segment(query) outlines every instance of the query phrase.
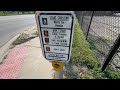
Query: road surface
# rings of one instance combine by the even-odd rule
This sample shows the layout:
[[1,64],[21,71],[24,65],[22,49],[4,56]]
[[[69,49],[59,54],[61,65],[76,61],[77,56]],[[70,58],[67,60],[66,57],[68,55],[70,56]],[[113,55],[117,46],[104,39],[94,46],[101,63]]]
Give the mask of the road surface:
[[35,16],[34,14],[30,15],[21,15],[7,16],[0,16],[0,47],[1,47],[8,41],[16,35],[24,31],[25,29],[26,28],[31,26],[36,25]]

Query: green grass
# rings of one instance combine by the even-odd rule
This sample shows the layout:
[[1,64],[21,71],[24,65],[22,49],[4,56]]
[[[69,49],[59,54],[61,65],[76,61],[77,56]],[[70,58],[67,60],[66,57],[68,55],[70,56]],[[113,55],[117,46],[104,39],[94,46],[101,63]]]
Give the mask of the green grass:
[[[73,79],[75,78],[80,79],[120,79],[120,71],[118,70],[113,70],[110,66],[105,70],[107,71],[101,72],[101,66],[92,50],[90,48],[89,44],[86,40],[80,27],[77,19],[76,19],[74,32],[73,41],[72,49],[71,54],[71,61],[67,64],[65,65],[66,71],[65,69],[65,74],[66,78]],[[76,67],[78,68],[75,68]]]
[[71,55],[72,53],[71,57],[71,61],[74,63],[79,63],[80,62],[88,65],[86,66],[89,68],[91,68],[96,67],[98,64],[97,60],[93,52],[92,51],[91,49],[90,51],[89,44],[86,40],[81,29],[80,29],[78,21],[76,19],[74,34],[73,41],[72,50]]
[[31,14],[35,13],[31,11],[32,12],[27,12],[27,11],[23,13],[19,11],[19,13],[16,11],[4,11],[6,12],[0,11],[0,16],[4,16],[15,15],[20,15],[27,14]]

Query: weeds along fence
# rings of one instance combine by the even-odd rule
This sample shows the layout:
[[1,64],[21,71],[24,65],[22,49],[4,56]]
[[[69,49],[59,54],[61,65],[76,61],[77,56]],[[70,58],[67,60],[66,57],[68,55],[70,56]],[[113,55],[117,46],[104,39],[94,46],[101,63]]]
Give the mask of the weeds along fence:
[[90,45],[90,47],[94,52],[97,58],[101,63],[102,67],[102,68],[104,71],[107,66],[107,65],[111,65],[114,68],[119,68],[120,66],[120,50],[119,46],[120,42],[118,39],[120,38],[119,33],[120,35],[120,15],[119,11],[75,11],[76,16],[79,22],[81,28],[84,34]]

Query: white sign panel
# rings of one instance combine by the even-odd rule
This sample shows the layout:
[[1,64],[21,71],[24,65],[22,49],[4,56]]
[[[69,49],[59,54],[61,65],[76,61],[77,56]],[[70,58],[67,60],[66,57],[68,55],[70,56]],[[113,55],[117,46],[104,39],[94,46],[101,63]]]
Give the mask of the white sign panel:
[[61,62],[69,61],[70,59],[71,49],[72,45],[72,41],[74,29],[74,24],[75,16],[73,12],[71,11],[37,11],[36,14],[36,19],[39,32],[40,40],[41,40],[42,50],[44,56],[47,60],[56,61],[63,61]]
[[68,55],[63,54],[51,53],[44,53],[46,54],[46,58],[49,59],[53,60],[57,60],[62,61],[60,60],[64,61],[68,60]]
[[55,28],[71,28],[72,20],[72,15],[41,15],[40,17],[40,21],[41,27]]
[[56,46],[44,45],[44,48],[45,52],[51,52],[52,51],[54,53],[61,53],[68,54],[69,52],[69,47]]
[[[65,46],[69,46],[70,42],[70,36],[71,30],[69,29],[51,29],[41,28],[42,33],[42,37],[46,37],[44,38],[43,39],[44,44],[57,45]],[[49,34],[46,34],[47,33]]]

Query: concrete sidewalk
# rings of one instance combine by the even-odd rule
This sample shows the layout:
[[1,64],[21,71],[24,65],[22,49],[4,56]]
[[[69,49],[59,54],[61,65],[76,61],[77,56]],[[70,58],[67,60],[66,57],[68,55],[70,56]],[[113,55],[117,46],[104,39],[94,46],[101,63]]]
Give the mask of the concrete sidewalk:
[[[27,46],[28,49],[26,55],[25,53],[24,63],[23,63],[19,74],[18,79],[53,79],[53,72],[51,63],[44,58],[42,54],[41,45],[40,47],[39,37],[35,37],[37,38],[32,39],[29,41],[23,44],[23,47]],[[19,45],[15,46],[17,47],[21,46]]]
[[[0,58],[0,62],[3,62],[0,65],[0,78],[3,79],[35,79],[53,79],[54,71],[51,63],[43,57],[41,48],[40,43],[40,41],[37,32],[37,28],[38,27],[34,26],[30,28],[25,30],[24,32],[18,35],[7,43],[1,50],[1,52],[0,54],[2,58]],[[29,38],[33,38],[34,39],[29,39]],[[22,42],[25,40],[25,43]]]

